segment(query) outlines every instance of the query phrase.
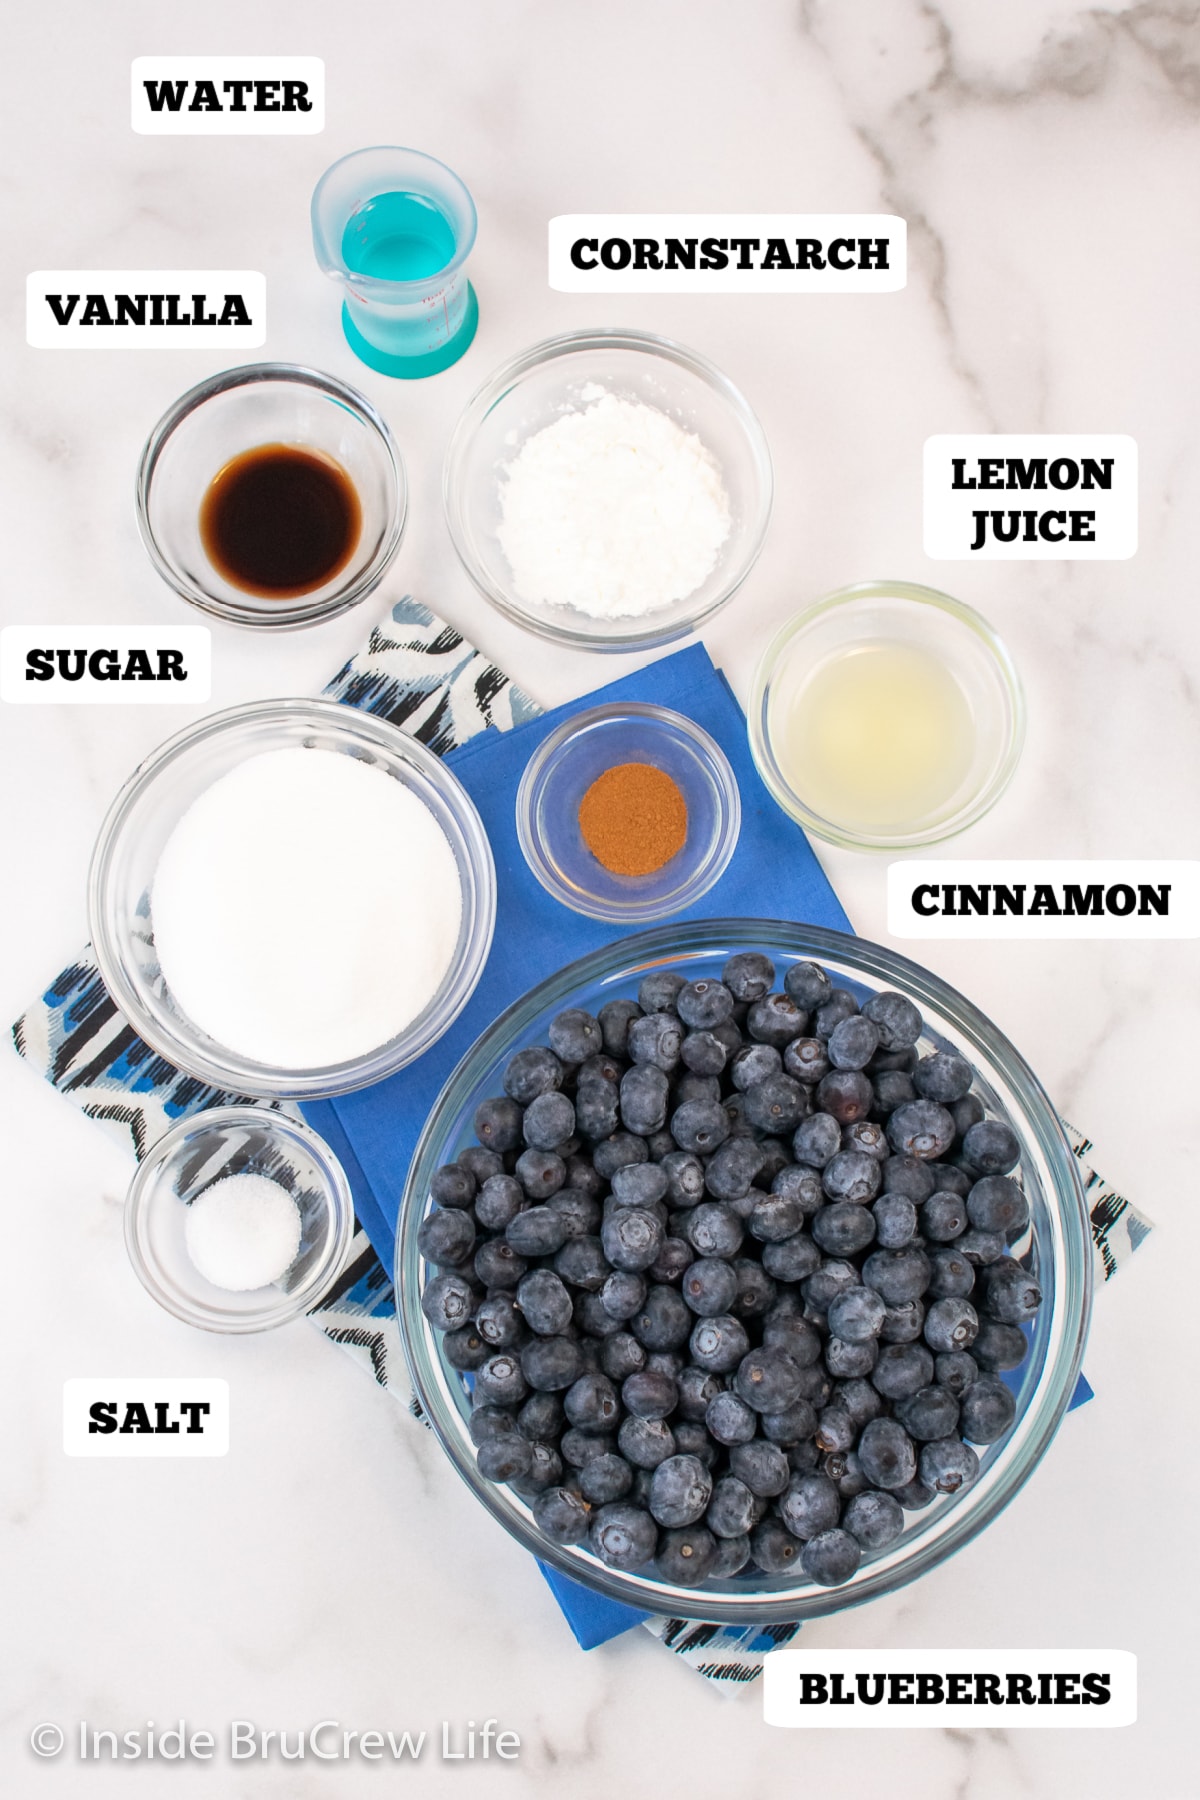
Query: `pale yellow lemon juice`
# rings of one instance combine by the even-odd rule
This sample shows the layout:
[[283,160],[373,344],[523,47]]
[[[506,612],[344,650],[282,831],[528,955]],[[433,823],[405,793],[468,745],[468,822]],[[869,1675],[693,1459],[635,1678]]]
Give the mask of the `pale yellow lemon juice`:
[[807,668],[796,657],[771,701],[770,739],[781,774],[810,811],[855,833],[878,834],[901,832],[942,815],[961,791],[972,769],[975,737],[971,708],[962,687],[941,659],[919,644],[882,639],[850,642]]

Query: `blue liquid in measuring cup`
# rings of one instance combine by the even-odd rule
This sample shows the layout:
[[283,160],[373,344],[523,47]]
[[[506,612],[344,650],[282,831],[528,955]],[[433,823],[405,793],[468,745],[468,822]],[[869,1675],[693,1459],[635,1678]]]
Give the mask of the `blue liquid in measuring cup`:
[[408,282],[427,279],[435,275],[453,259],[457,247],[453,229],[443,213],[428,199],[411,192],[390,192],[374,196],[355,208],[344,229],[341,247],[342,260],[351,272],[381,280]]

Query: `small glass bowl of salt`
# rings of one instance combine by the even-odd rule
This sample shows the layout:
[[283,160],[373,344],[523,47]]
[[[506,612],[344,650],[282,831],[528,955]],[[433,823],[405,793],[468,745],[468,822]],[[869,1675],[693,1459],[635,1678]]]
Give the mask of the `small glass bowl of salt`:
[[346,1176],[332,1151],[314,1131],[283,1113],[259,1105],[210,1109],[177,1123],[157,1141],[138,1168],[125,1203],[125,1236],[132,1264],[143,1285],[166,1310],[190,1325],[218,1332],[247,1333],[268,1329],[300,1316],[319,1302],[345,1264],[354,1228],[353,1206]]

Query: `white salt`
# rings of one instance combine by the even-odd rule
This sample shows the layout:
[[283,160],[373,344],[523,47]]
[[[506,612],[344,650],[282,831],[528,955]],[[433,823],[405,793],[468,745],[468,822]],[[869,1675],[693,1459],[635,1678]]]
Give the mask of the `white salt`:
[[261,1174],[243,1173],[221,1179],[201,1192],[187,1208],[185,1243],[193,1265],[206,1280],[226,1291],[241,1292],[259,1288],[281,1279],[296,1258],[303,1230],[300,1211],[290,1192]]
[[653,612],[692,595],[712,572],[730,529],[730,508],[720,469],[701,440],[654,407],[620,398],[592,384],[581,397],[595,402],[565,415],[528,438],[503,473],[499,496],[502,519],[497,534],[519,595],[527,601],[569,606],[594,618],[632,617]]
[[453,850],[425,802],[399,781],[350,755],[313,748],[293,748],[252,756],[203,791],[177,823],[159,859],[151,890],[151,922],[164,980],[174,999],[195,1025],[229,1049],[259,1063],[290,1070],[328,1067],[373,1051],[404,1030],[432,999],[452,962],[461,922],[462,889]]

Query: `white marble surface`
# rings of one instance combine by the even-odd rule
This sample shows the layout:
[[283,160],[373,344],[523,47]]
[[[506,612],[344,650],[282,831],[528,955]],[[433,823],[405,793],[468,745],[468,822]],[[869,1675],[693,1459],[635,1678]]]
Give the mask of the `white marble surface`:
[[[978,855],[1197,855],[1195,551],[1200,9],[1190,0],[1085,7],[1072,0],[814,0],[735,7],[712,0],[323,5],[314,0],[213,0],[202,10],[67,1],[11,15],[5,27],[6,355],[0,455],[6,510],[4,622],[170,622],[179,605],[142,555],[131,506],[134,465],[146,431],[175,394],[221,365],[218,354],[52,355],[23,345],[22,278],[33,267],[254,267],[269,280],[269,356],[310,361],[360,385],[382,405],[409,461],[412,525],[383,595],[337,623],[281,640],[216,628],[213,705],[316,688],[363,636],[375,604],[412,589],[551,702],[585,691],[621,665],[546,648],[491,614],[456,565],[439,508],[440,456],[461,404],[499,359],[549,333],[594,321],[647,326],[696,345],[740,382],[765,424],[778,472],[776,516],[761,565],[705,637],[743,697],[762,638],[799,603],[845,581],[893,574],[952,587],[997,623],[1024,671],[1032,720],[1024,765],[1002,806],[953,850]],[[1086,1365],[1100,1398],[1066,1423],[1039,1473],[986,1538],[898,1597],[811,1627],[811,1645],[1122,1646],[1141,1658],[1141,1722],[1125,1732],[798,1734],[768,1730],[757,1690],[724,1699],[638,1632],[585,1658],[528,1559],[479,1513],[433,1442],[305,1326],[238,1344],[189,1333],[146,1300],[125,1262],[119,1215],[128,1168],[118,1152],[9,1054],[0,1059],[4,1107],[3,1662],[0,1763],[5,1794],[359,1795],[389,1780],[368,1765],[235,1764],[159,1774],[35,1762],[25,1738],[39,1720],[303,1726],[325,1716],[361,1729],[495,1716],[525,1739],[516,1766],[420,1764],[413,1792],[767,1795],[793,1784],[852,1796],[1191,1800],[1196,1536],[1172,1523],[1195,1490],[1193,1361],[1195,1073],[1183,1075],[1198,1019],[1195,945],[930,945],[927,962],[973,997],[1022,1046],[1063,1109],[1097,1138],[1104,1170],[1158,1221],[1158,1235],[1100,1299]],[[349,149],[379,141],[417,144],[450,162],[478,199],[480,336],[462,364],[424,385],[393,385],[353,361],[308,245],[307,196],[323,167]],[[575,299],[546,288],[545,221],[562,210],[897,210],[910,221],[910,285],[893,297]],[[921,550],[920,448],[929,432],[988,430],[1128,431],[1141,446],[1141,552],[1127,564],[928,565]],[[4,708],[4,1010],[9,1020],[83,939],[86,857],[104,806],[138,757],[189,717],[185,709]],[[321,54],[328,65],[328,127],[320,138],[139,138],[128,127],[129,59],[198,50]],[[60,1450],[61,1380],[88,1372],[222,1374],[233,1386],[233,1449],[220,1463],[68,1461]],[[858,929],[885,938],[883,863],[821,852]]]

